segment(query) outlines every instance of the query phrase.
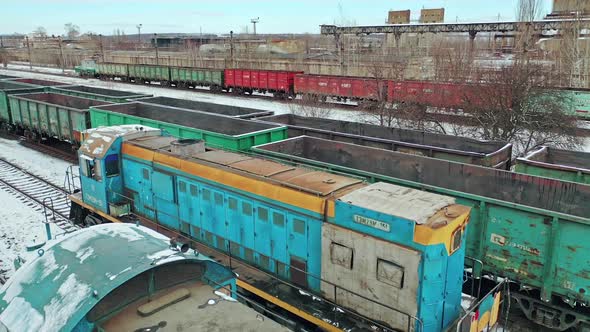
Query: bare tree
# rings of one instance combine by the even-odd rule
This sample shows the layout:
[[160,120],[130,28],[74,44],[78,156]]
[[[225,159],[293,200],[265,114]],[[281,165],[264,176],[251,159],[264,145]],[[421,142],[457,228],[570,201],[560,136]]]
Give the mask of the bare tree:
[[3,66],[5,69],[8,65],[9,60],[8,53],[4,48],[0,48],[0,62]]
[[73,39],[77,38],[80,34],[80,27],[72,23],[68,23],[64,25],[65,33],[67,34],[65,34],[68,39]]
[[442,42],[432,48],[431,52],[434,64],[434,69],[435,79],[438,81],[450,81],[461,82],[470,79],[474,68],[474,59],[466,43],[456,43]]
[[540,18],[542,13],[542,0],[519,0],[516,9],[516,16],[519,22],[521,22],[519,28],[519,32],[516,43],[518,48],[522,50],[523,54],[534,44],[533,37],[534,31],[531,26],[530,23]]
[[[563,28],[560,32],[562,36],[559,52],[559,60],[561,69],[563,70],[565,85],[572,87],[587,87],[588,73],[588,67],[590,64],[589,53],[590,53],[588,45],[582,37],[582,13],[575,11],[572,15],[572,20],[564,24]],[[578,1],[578,8],[581,8],[581,1]]]
[[520,22],[531,22],[541,18],[542,12],[543,6],[542,8],[543,0],[519,0],[517,5],[517,9],[516,16]]
[[401,59],[387,66],[381,63],[375,62],[367,67],[367,75],[371,78],[366,89],[370,91],[373,97],[368,100],[359,102],[359,106],[365,113],[369,115],[370,122],[377,123],[382,126],[392,127],[396,119],[400,116],[399,113],[403,107],[391,105],[388,99],[388,92],[387,79],[398,81],[403,79],[408,64],[407,60]]
[[47,38],[47,32],[45,28],[41,26],[38,26],[33,32],[33,37],[40,39],[43,39]]
[[319,99],[318,96],[307,95],[303,95],[302,97],[297,99],[293,99],[293,103],[288,104],[292,114],[297,115],[309,117],[324,118],[329,118],[332,114],[332,109]]
[[498,70],[485,72],[481,76],[486,79],[486,84],[475,85],[465,91],[463,109],[475,125],[467,128],[463,134],[480,139],[513,142],[515,155],[522,155],[540,145],[551,145],[557,147],[569,149],[577,147],[581,142],[577,134],[577,120],[570,111],[573,101],[570,94],[550,89],[553,74],[541,65],[522,60],[517,60],[511,65],[503,67]]

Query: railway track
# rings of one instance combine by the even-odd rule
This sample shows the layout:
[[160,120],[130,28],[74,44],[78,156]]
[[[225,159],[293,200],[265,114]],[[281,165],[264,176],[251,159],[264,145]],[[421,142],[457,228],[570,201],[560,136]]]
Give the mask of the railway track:
[[16,195],[19,199],[32,208],[42,212],[47,222],[54,223],[60,228],[66,232],[71,232],[79,229],[79,227],[72,224],[69,219],[70,203],[67,190],[23,169],[19,166],[0,157],[0,188],[1,188]]

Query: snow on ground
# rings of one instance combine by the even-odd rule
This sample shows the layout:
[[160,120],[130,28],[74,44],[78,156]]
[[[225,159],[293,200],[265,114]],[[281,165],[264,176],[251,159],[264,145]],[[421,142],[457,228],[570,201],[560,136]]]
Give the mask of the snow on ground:
[[19,142],[15,140],[0,138],[0,157],[10,162],[12,162],[22,167],[33,174],[40,176],[59,186],[64,186],[65,173],[68,167],[73,164],[56,158],[48,156],[40,152],[30,149],[19,144]]
[[[60,74],[64,73],[68,75],[73,75],[75,74],[74,70],[70,69],[67,69],[63,72],[61,68],[53,67],[46,67],[34,66],[33,65],[32,70],[37,72],[55,74]],[[14,62],[7,65],[9,69],[27,70],[31,70],[29,64],[26,62]]]
[[[21,201],[15,195],[4,190],[0,189],[0,276],[4,276],[9,279],[14,272],[14,260],[20,255],[26,254],[26,246],[31,244],[44,242],[47,240],[44,222],[43,209],[31,203]],[[53,237],[64,232],[54,224],[50,224]]]
[[[95,79],[87,79],[76,77],[66,77],[47,74],[47,72],[52,73],[61,73],[61,69],[53,68],[34,67],[34,69],[44,70],[46,73],[34,72],[24,72],[4,69],[0,68],[0,74],[13,75],[28,78],[51,80],[72,84],[114,89],[125,91],[190,100],[206,102],[217,104],[236,106],[272,111],[276,114],[288,114],[299,111],[296,105],[272,100],[264,100],[256,98],[242,97],[226,94],[213,94],[205,92],[199,92],[199,89],[190,89],[192,90],[169,88],[162,88],[158,86],[138,85],[113,81],[103,81]],[[375,117],[368,116],[356,110],[343,109],[336,107],[317,112],[323,117],[340,120],[375,123]],[[583,151],[590,152],[590,136],[579,150]],[[19,65],[9,64],[9,68],[28,70],[28,65]],[[449,129],[453,126],[449,124]]]
[[[71,84],[113,89],[157,96],[161,96],[227,105],[259,109],[269,111],[273,111],[277,114],[285,114],[292,113],[294,105],[276,101],[271,99],[267,100],[256,98],[242,97],[226,94],[213,94],[206,92],[199,92],[203,89],[189,89],[163,88],[157,85],[138,85],[116,81],[104,81],[96,79],[87,79],[76,77],[71,77],[57,76],[45,73],[35,72],[27,72],[8,70],[11,68],[28,70],[28,66],[16,65],[10,64],[7,71],[7,69],[0,68],[0,74],[16,76],[27,78],[50,80]],[[339,119],[350,119],[351,115],[357,114],[359,112],[336,108],[332,108],[328,117]],[[53,68],[43,68],[55,74],[61,74],[61,70]]]
[[[13,272],[13,261],[20,254],[26,253],[26,246],[35,243],[46,241],[43,211],[41,207],[27,201],[22,201],[12,193],[0,189],[0,274],[10,278]],[[30,149],[21,145],[17,141],[0,138],[0,157],[17,164],[32,173],[41,176],[58,185],[63,185],[66,169],[70,164],[66,162]],[[53,236],[63,233],[57,226],[51,224]]]

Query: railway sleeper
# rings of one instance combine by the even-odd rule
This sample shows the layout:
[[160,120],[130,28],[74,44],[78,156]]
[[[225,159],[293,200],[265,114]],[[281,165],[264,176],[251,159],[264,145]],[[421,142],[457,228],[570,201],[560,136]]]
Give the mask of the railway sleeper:
[[590,323],[589,316],[574,309],[570,309],[563,306],[556,305],[552,302],[547,303],[522,293],[513,292],[512,295],[527,318],[537,324],[554,330],[563,331],[569,330],[583,332],[590,332]]

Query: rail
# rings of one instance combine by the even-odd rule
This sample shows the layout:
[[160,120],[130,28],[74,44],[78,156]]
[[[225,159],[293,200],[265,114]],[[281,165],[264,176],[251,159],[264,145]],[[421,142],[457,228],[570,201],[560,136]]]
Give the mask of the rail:
[[79,228],[71,223],[69,219],[70,203],[67,190],[48,181],[39,176],[25,170],[21,167],[0,157],[0,187],[10,192],[20,195],[20,200],[31,202],[43,209],[44,213],[45,223],[54,223],[67,233],[77,230]]

